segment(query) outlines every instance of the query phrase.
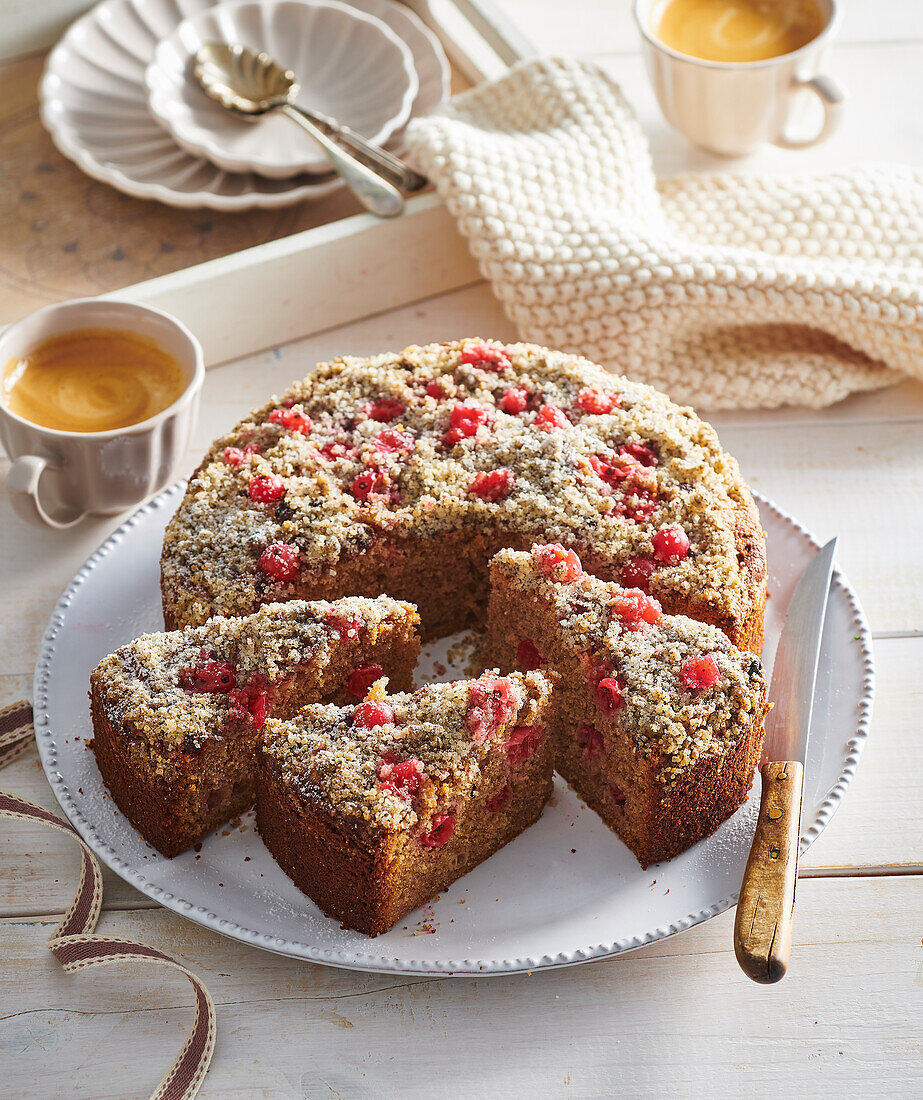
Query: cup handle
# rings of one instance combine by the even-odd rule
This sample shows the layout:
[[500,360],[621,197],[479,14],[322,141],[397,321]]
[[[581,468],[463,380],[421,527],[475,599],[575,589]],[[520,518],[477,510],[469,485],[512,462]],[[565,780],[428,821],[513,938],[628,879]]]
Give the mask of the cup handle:
[[33,522],[38,521],[56,529],[69,528],[82,520],[88,513],[82,512],[66,520],[56,519],[46,512],[40,501],[39,494],[39,484],[42,474],[46,468],[54,469],[46,459],[38,456],[26,455],[14,460],[6,478],[6,488],[13,496],[14,506],[23,519]]
[[787,135],[784,129],[774,143],[779,146],[791,149],[807,148],[823,141],[833,132],[840,122],[846,97],[845,92],[833,78],[823,75],[809,78],[793,77],[790,92],[806,89],[813,91],[821,101],[824,111],[824,118],[820,129],[816,135],[804,138]]

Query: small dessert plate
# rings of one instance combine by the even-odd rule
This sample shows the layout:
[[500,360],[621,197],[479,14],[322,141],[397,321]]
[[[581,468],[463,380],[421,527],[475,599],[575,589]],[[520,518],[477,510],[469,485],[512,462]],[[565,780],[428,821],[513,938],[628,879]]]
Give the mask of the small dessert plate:
[[194,74],[195,52],[208,41],[243,45],[265,53],[293,73],[300,87],[294,101],[330,116],[377,144],[382,144],[407,121],[420,86],[411,49],[384,21],[334,0],[263,0],[256,2],[222,4],[185,19],[156,48],[144,76],[150,112],[185,152],[204,157],[227,172],[254,172],[272,179],[287,179],[300,173],[328,173],[330,164],[320,147],[283,117],[274,113],[253,117],[236,114],[206,96]]

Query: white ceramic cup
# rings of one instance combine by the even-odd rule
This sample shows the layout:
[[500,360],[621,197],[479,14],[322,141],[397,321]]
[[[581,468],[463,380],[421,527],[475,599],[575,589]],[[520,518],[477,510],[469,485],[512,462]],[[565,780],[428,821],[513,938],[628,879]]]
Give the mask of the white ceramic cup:
[[[797,51],[759,61],[735,63],[711,61],[678,52],[658,39],[653,28],[666,0],[635,0],[634,12],[642,37],[642,54],[660,106],[667,120],[697,145],[713,153],[729,156],[747,155],[766,143],[792,148],[805,148],[824,140],[838,124],[845,95],[833,79],[821,71],[839,18],[835,0],[815,0],[827,20],[822,32]],[[813,134],[798,133],[793,126],[803,113],[805,93],[816,95],[823,107],[823,121]]]
[[120,330],[151,339],[175,358],[185,372],[186,388],[175,402],[151,418],[123,428],[97,432],[71,432],[44,427],[16,415],[0,399],[0,437],[12,463],[5,482],[19,516],[57,529],[73,525],[89,514],[116,514],[138,503],[170,483],[175,464],[187,449],[195,424],[204,376],[203,352],[198,341],[181,322],[160,310],[127,302],[89,298],[46,307],[9,326],[0,336],[0,377],[10,359],[25,354],[42,341],[65,332],[91,327]]

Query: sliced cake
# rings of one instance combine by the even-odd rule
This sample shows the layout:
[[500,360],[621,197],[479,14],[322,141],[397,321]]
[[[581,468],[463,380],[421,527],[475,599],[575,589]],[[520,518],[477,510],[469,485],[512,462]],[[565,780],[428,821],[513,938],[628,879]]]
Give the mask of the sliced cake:
[[755,654],[737,649],[719,629],[682,617],[664,615],[657,600],[639,589],[626,589],[586,574],[576,554],[560,545],[541,545],[528,552],[502,550],[492,561],[487,647],[488,658],[502,669],[543,669],[559,675],[551,721],[557,770],[633,851],[643,867],[672,857],[709,835],[746,800],[761,747],[768,689],[762,666]]
[[720,626],[737,644],[759,650],[762,640],[767,564],[759,514],[734,460],[724,452],[713,428],[657,391],[605,371],[583,358],[524,343],[505,345],[468,338],[364,358],[343,357],[321,365],[306,378],[253,412],[213,446],[191,478],[183,501],[166,530],[162,559],[162,597],[167,628],[194,625],[216,614],[247,615],[264,602],[387,593],[418,605],[425,639],[483,624],[488,592],[488,561],[499,550],[557,541],[580,554],[589,573],[650,591],[667,610]]
[[292,720],[266,722],[257,775],[257,824],[265,844],[284,871],[328,915],[365,934],[378,935],[506,844],[538,818],[552,787],[553,753],[545,722],[552,684],[539,672],[501,677],[490,671],[476,680],[430,685],[412,694],[386,695],[384,681],[374,685],[367,700],[357,706],[314,705],[303,709]]
[[327,699],[363,698],[372,682],[387,673],[400,688],[412,688],[412,673],[419,651],[416,608],[384,596],[376,599],[353,597],[331,602],[293,602],[267,605],[251,616],[238,618],[215,617],[199,627],[145,635],[105,658],[91,674],[91,708],[94,730],[93,747],[101,773],[119,807],[147,841],[169,857],[177,854],[252,805],[257,742],[268,715],[291,716],[303,705]]

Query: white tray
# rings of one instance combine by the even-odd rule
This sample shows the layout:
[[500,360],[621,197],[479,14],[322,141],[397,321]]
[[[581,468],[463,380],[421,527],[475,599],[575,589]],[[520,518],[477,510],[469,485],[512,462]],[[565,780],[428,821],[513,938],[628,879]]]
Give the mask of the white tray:
[[[716,834],[670,862],[642,871],[632,854],[561,781],[540,821],[506,848],[453,885],[436,903],[414,912],[389,933],[374,939],[340,928],[296,889],[265,850],[248,814],[241,829],[221,829],[207,837],[201,848],[168,861],[143,841],[111,801],[86,742],[93,735],[86,701],[89,672],[104,655],[144,631],[162,629],[159,589],[159,558],[164,526],[183,495],[179,484],[144,506],[104,543],[72,580],[53,613],[41,647],[34,686],[36,740],[46,774],[60,804],[84,839],[125,880],[168,908],[224,935],[279,953],[354,969],[408,973],[506,973],[560,966],[614,955],[665,937],[713,917],[734,903],[750,844],[759,790]],[[864,617],[846,578],[835,574],[824,637],[806,777],[802,843],[810,844],[826,825],[852,776],[867,732],[873,686],[870,638]],[[764,659],[770,668],[784,613],[795,583],[817,544],[805,530],[770,504],[760,500],[771,578]],[[453,674],[445,643],[427,650],[420,674],[440,658]]]

